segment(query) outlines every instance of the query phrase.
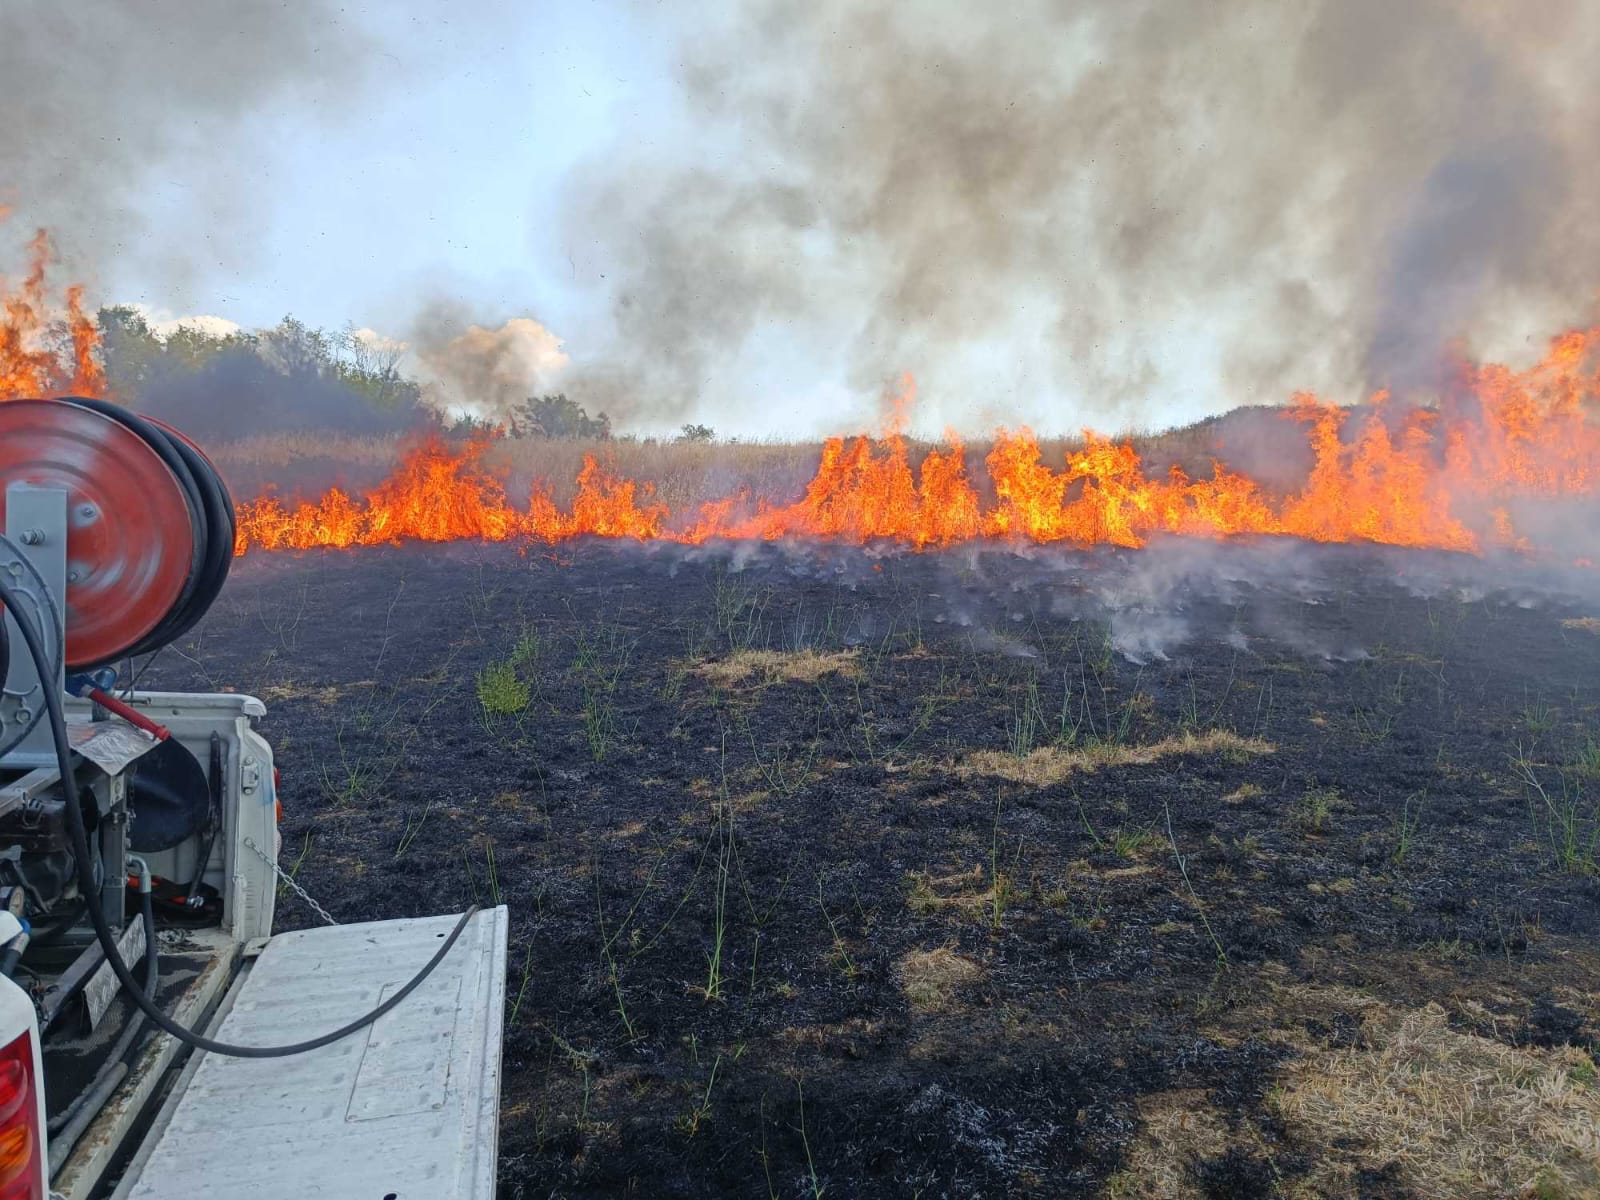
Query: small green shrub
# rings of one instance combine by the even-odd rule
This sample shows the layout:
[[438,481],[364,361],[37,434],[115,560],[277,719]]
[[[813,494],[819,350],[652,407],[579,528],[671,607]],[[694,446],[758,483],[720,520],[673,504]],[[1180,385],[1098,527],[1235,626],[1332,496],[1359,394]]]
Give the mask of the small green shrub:
[[477,694],[485,713],[493,715],[514,715],[523,712],[531,701],[531,689],[519,676],[515,658],[491,664],[478,673],[476,680]]

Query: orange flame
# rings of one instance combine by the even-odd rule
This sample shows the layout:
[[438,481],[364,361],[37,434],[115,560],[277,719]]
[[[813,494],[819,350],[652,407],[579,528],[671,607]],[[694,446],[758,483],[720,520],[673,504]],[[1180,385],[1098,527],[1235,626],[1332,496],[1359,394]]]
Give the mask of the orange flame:
[[[976,479],[962,443],[953,433],[916,463],[903,430],[915,396],[911,378],[888,401],[883,434],[827,440],[815,475],[797,501],[741,495],[706,501],[694,515],[670,513],[648,483],[620,478],[592,455],[585,455],[573,503],[563,510],[542,485],[519,507],[486,461],[488,437],[455,449],[436,437],[413,447],[389,479],[359,497],[334,487],[315,500],[286,503],[271,495],[241,505],[236,552],[455,540],[557,542],[585,536],[698,543],[711,539],[817,538],[853,543],[885,541],[922,549],[986,539],[1139,547],[1155,536],[1220,537],[1281,534],[1328,542],[1364,541],[1482,553],[1487,548],[1537,549],[1514,515],[1523,500],[1594,496],[1600,479],[1600,328],[1567,331],[1552,340],[1545,358],[1522,372],[1497,364],[1462,364],[1438,406],[1393,413],[1381,393],[1362,418],[1307,394],[1297,395],[1284,415],[1302,425],[1314,465],[1301,489],[1277,496],[1249,477],[1214,461],[1209,478],[1193,478],[1175,466],[1163,476],[1149,476],[1134,444],[1091,434],[1058,465],[1047,463],[1031,430],[1000,431]],[[42,229],[28,242],[28,272],[15,286],[0,278],[0,398],[106,393],[95,322],[84,310],[81,287],[66,288],[61,307],[52,308],[46,281],[52,246]]]
[[100,333],[93,318],[84,311],[82,286],[67,287],[64,296],[65,316],[53,315],[45,280],[52,253],[47,233],[40,229],[28,243],[28,272],[15,288],[0,276],[0,399],[55,397],[65,395],[102,396],[106,390],[106,380],[96,354]]
[[[1089,434],[1059,467],[1046,463],[1030,430],[1000,431],[984,463],[993,501],[982,501],[960,440],[951,433],[916,466],[897,419],[881,437],[829,438],[812,481],[796,502],[736,496],[705,502],[694,519],[674,519],[647,484],[618,478],[592,456],[585,456],[571,509],[563,511],[542,486],[519,509],[484,462],[485,440],[453,452],[436,438],[412,450],[390,480],[357,501],[339,490],[287,509],[271,498],[241,506],[237,550],[367,545],[408,540],[560,541],[585,536],[698,543],[711,539],[813,538],[855,543],[883,540],[922,549],[986,538],[1138,547],[1159,534],[1215,538],[1251,534],[1286,534],[1329,543],[1357,541],[1479,552],[1490,546],[1532,549],[1507,507],[1522,498],[1593,496],[1600,473],[1600,373],[1595,369],[1600,329],[1561,334],[1543,360],[1522,373],[1494,364],[1461,367],[1456,385],[1440,407],[1394,415],[1381,394],[1363,419],[1303,393],[1284,414],[1303,425],[1314,466],[1300,491],[1275,498],[1253,479],[1216,462],[1209,478],[1192,478],[1179,468],[1151,479],[1133,445]],[[903,414],[910,383],[894,410]]]

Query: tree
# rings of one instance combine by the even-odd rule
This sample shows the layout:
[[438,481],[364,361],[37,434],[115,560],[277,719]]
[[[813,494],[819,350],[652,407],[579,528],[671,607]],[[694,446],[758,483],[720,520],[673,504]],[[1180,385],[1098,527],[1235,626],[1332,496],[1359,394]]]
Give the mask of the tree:
[[238,436],[243,432],[278,432],[334,428],[354,432],[388,432],[411,427],[421,418],[422,386],[401,371],[403,347],[348,329],[332,335],[288,316],[273,328],[253,333],[238,331],[219,333],[186,324],[161,337],[134,307],[100,309],[101,353],[111,394],[133,406],[205,436]]
[[164,353],[164,346],[138,310],[130,306],[100,308],[97,318],[101,336],[100,350],[109,386],[115,395],[134,396],[158,373]]
[[421,386],[401,373],[400,367],[405,351],[404,344],[363,333],[351,323],[331,339],[335,354],[333,369],[341,381],[379,407],[391,409],[416,407],[421,402]]
[[530,398],[518,407],[511,417],[511,431],[514,436],[539,437],[562,440],[581,439],[608,440],[611,436],[610,419],[603,411],[591,418],[584,408],[562,394],[537,398]]
[[285,316],[276,327],[261,332],[258,336],[259,352],[264,359],[281,373],[288,376],[323,375],[333,366],[332,339],[320,329],[313,329],[291,316]]
[[703,424],[692,423],[683,425],[679,435],[674,439],[681,443],[709,443],[715,440],[715,431],[710,427]]

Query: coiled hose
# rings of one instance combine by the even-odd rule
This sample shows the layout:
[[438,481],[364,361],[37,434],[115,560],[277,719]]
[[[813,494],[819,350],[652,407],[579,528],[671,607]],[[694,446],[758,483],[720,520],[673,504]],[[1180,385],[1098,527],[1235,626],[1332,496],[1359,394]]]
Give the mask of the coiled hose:
[[[368,1026],[398,1006],[439,966],[479,909],[475,904],[467,909],[431,959],[389,999],[362,1016],[328,1033],[297,1043],[274,1046],[241,1046],[216,1041],[185,1028],[161,1010],[138,982],[120,955],[115,937],[100,906],[91,902],[86,908],[107,963],[138,1007],[157,1027],[193,1048],[228,1056],[250,1058],[278,1058],[308,1052],[333,1043]],[[12,587],[0,577],[0,603],[12,615],[41,681],[65,803],[65,816],[74,851],[80,886],[87,896],[97,892],[94,867],[76,783],[61,696],[49,682],[52,674],[48,653]]]

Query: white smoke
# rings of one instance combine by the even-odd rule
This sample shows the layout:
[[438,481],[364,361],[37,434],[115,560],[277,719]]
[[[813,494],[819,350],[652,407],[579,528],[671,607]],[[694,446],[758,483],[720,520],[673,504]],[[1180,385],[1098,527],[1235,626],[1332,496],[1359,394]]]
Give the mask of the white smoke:
[[521,402],[552,390],[570,362],[559,337],[536,320],[515,316],[495,329],[473,324],[450,336],[431,323],[420,328],[416,356],[431,385],[435,406],[448,411],[505,421]]

